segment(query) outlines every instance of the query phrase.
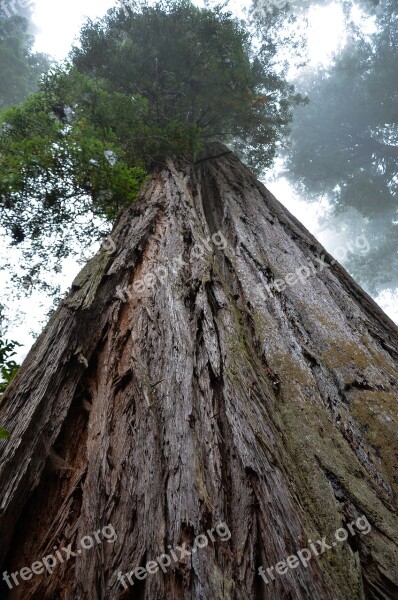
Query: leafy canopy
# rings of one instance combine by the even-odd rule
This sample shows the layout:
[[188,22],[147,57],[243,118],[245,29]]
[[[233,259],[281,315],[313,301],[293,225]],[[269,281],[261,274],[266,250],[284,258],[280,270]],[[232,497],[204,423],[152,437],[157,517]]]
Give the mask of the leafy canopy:
[[[0,339],[0,399],[19,370],[19,366],[12,357],[16,356],[15,348],[21,345],[16,342]],[[5,439],[10,437],[10,433],[4,428],[0,427],[0,439]]]
[[29,256],[39,255],[34,265],[35,275],[46,258],[45,237],[52,239],[52,254],[58,257],[65,256],[70,250],[69,236],[60,234],[60,229],[76,228],[79,238],[93,239],[97,217],[113,221],[121,208],[133,201],[149,170],[170,155],[188,155],[194,160],[204,141],[221,140],[244,153],[248,162],[255,168],[264,168],[272,163],[278,143],[288,132],[292,106],[302,100],[275,67],[276,46],[264,31],[255,43],[245,23],[236,19],[221,6],[210,9],[197,7],[187,0],[175,0],[137,7],[110,10],[104,18],[94,22],[88,21],[81,33],[80,46],[73,50],[68,64],[50,71],[39,86],[39,90],[22,104],[11,108],[0,115],[0,219],[16,244],[29,240]]
[[159,2],[154,8],[143,5],[139,12],[128,8],[118,13],[111,12],[106,18],[96,23],[89,22],[81,32],[81,48],[75,48],[72,59],[79,71],[105,79],[112,90],[133,96],[138,94],[148,100],[150,112],[149,120],[162,130],[171,122],[178,122],[193,141],[195,136],[200,140],[215,139],[228,143],[245,145],[249,161],[255,166],[269,166],[274,156],[276,141],[287,131],[286,127],[290,120],[290,106],[298,99],[284,79],[276,74],[272,60],[277,48],[264,38],[260,47],[255,47],[252,36],[245,23],[234,18],[220,6],[210,9],[202,9],[185,0]]
[[21,345],[16,342],[0,339],[0,397],[5,391],[9,384],[15,376],[19,370],[19,366],[12,357],[16,356],[15,348]]

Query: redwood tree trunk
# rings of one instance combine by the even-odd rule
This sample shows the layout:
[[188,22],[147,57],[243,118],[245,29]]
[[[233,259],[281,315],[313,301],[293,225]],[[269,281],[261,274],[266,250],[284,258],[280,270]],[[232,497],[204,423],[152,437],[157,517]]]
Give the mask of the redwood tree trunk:
[[[2,598],[193,600],[312,600],[393,599],[398,597],[397,440],[398,329],[298,221],[222,145],[214,145],[196,166],[174,160],[154,174],[138,202],[123,214],[112,235],[117,251],[101,251],[88,263],[33,348],[3,400],[0,412],[0,424],[12,432],[11,439],[1,442],[0,477],[1,572],[15,573],[62,547],[78,548],[81,538],[111,523],[118,537],[113,543],[102,542],[55,567],[53,574],[36,574],[11,588],[3,581]],[[265,582],[258,572],[310,546],[310,540],[334,539],[334,532],[364,515],[371,526],[369,534],[352,536],[312,560]],[[188,545],[223,521],[232,535],[226,542],[214,533],[207,546],[171,565],[125,588],[118,577],[184,543]],[[270,285],[325,255],[327,265],[303,282],[278,291]]]

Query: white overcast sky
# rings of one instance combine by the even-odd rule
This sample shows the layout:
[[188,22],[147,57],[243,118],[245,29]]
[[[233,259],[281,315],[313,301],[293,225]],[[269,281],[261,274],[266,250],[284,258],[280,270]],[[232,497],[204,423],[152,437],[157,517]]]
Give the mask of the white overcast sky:
[[[94,19],[105,14],[108,9],[117,4],[115,0],[70,0],[66,3],[55,0],[36,0],[33,19],[39,30],[36,38],[35,49],[46,53],[58,60],[63,60],[67,55],[73,43],[77,42],[79,31],[87,16]],[[343,12],[338,5],[331,3],[328,7],[312,8],[309,14],[308,44],[312,67],[327,63],[330,55],[345,43]],[[309,228],[332,253],[334,248],[340,244],[327,232],[320,233],[317,219],[325,208],[321,201],[318,205],[310,205],[297,198],[286,181],[278,178],[266,183],[279,200]],[[35,326],[35,321],[43,321],[43,306],[51,306],[46,298],[35,295],[27,302],[21,302],[20,309],[26,312],[26,319],[22,318],[20,324],[12,327],[8,334],[9,338],[21,341],[25,346],[19,355],[25,355],[33,340],[29,332],[30,328],[37,333],[42,329],[42,324]],[[398,310],[395,296],[386,293],[378,299],[384,310],[398,323]],[[231,9],[238,13],[245,7],[250,6],[250,1],[231,0],[230,5]],[[64,282],[71,282],[79,266],[71,263],[64,274]],[[36,315],[31,312],[36,305]],[[42,308],[38,307],[42,302]]]
[[36,38],[36,43],[35,48],[40,51],[46,52],[58,60],[65,58],[76,38],[83,23],[87,17],[94,18],[101,16],[110,8],[116,4],[113,0],[68,0],[66,3],[59,0],[36,0],[34,9],[33,20],[40,30]]
[[[47,53],[59,60],[65,58],[70,48],[76,39],[82,24],[87,17],[94,18],[104,15],[109,8],[118,4],[115,0],[68,0],[67,5],[58,1],[35,0],[34,21],[40,30],[36,39],[36,49]],[[332,3],[325,8],[315,7],[311,9],[309,17],[309,51],[313,65],[325,62],[330,54],[338,48],[344,38],[344,19],[341,7]],[[247,0],[230,0],[230,8],[238,13],[244,8],[250,6],[251,2]],[[197,0],[196,4],[204,4]]]

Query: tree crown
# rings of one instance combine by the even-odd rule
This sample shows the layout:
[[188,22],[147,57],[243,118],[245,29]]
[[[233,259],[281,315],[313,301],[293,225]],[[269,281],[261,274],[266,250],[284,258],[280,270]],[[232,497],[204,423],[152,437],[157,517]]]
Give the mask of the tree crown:
[[95,218],[114,220],[121,208],[134,200],[149,170],[169,156],[188,155],[195,159],[204,142],[218,140],[231,145],[244,154],[251,167],[264,168],[272,163],[279,140],[287,134],[293,105],[302,100],[275,67],[276,46],[264,33],[254,41],[246,23],[235,18],[221,6],[210,9],[197,7],[187,0],[160,1],[156,5],[110,10],[104,18],[87,22],[81,32],[80,45],[73,49],[68,63],[51,70],[42,81],[38,91],[21,104],[4,111],[0,116],[0,218],[16,245],[29,239],[28,256],[40,255],[34,264],[35,276],[43,262],[48,264],[47,249],[43,243],[43,235],[51,238],[53,256],[57,259],[71,251],[67,236],[59,231],[79,227],[77,237],[93,241],[93,232],[103,233]]

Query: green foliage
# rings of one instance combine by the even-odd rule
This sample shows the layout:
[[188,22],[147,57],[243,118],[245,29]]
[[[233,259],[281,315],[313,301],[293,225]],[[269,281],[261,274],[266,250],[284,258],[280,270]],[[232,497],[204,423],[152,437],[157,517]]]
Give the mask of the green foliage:
[[10,433],[6,430],[5,429],[0,427],[0,439],[5,439],[10,437]]
[[[0,138],[0,168],[3,175],[0,179],[0,196],[5,199],[2,209],[2,220],[4,225],[9,225],[16,244],[27,236],[34,239],[46,228],[63,224],[85,214],[91,208],[96,215],[114,218],[120,207],[134,200],[145,175],[143,160],[130,152],[128,132],[136,132],[140,126],[140,117],[145,111],[145,104],[140,98],[132,99],[123,94],[106,92],[101,83],[71,71],[66,74],[58,71],[47,75],[38,93],[28,98],[24,104],[5,111],[0,117],[3,132]],[[34,213],[25,213],[28,205],[36,207]],[[15,222],[16,214],[20,218]]]
[[17,373],[20,367],[12,358],[12,357],[16,355],[15,349],[21,345],[14,341],[9,342],[6,340],[0,339],[0,373],[1,377],[0,386],[0,394],[4,393],[6,389]]
[[398,177],[398,109],[397,99],[398,77],[398,13],[395,3],[385,0],[380,2],[376,20],[377,31],[368,37],[352,26],[350,41],[331,67],[319,72],[311,79],[304,80],[302,84],[310,99],[309,106],[297,108],[292,134],[292,145],[289,153],[286,175],[307,198],[326,194],[332,201],[338,225],[343,220],[348,230],[355,230],[359,216],[372,250],[364,257],[353,257],[349,267],[357,278],[372,292],[398,286],[398,258],[396,250],[398,238],[397,207]]
[[72,231],[77,238],[92,241],[98,231],[98,220],[114,221],[121,209],[135,200],[148,172],[171,156],[185,156],[194,161],[204,142],[212,140],[223,141],[242,153],[253,168],[260,169],[271,165],[279,141],[287,135],[292,106],[302,99],[275,69],[276,46],[270,41],[264,28],[255,44],[246,24],[234,18],[220,6],[213,9],[196,7],[188,0],[174,0],[141,7],[110,10],[104,18],[94,22],[89,21],[82,30],[79,48],[73,50],[69,63],[50,72],[44,77],[37,92],[20,105],[0,113],[0,221],[14,242],[27,248],[27,264],[31,263],[30,276],[36,275],[48,262],[45,241],[52,240],[51,254],[59,259],[70,252]]
[[141,98],[132,98],[117,92],[111,93],[105,90],[102,81],[82,75],[73,69],[52,71],[43,80],[39,92],[29,97],[23,104],[4,111],[0,117],[2,132],[0,139],[0,220],[14,244],[21,244],[25,253],[27,269],[24,278],[33,281],[42,280],[42,269],[47,269],[51,258],[57,263],[77,246],[76,240],[83,239],[89,242],[101,237],[103,230],[98,227],[98,219],[113,221],[119,210],[136,199],[139,190],[146,178],[146,170],[143,157],[138,155],[139,143],[133,145],[130,135],[144,136],[142,117],[146,110],[146,102]]
[[[254,167],[263,168],[272,164],[278,140],[286,134],[291,115],[290,106],[300,100],[283,78],[276,73],[273,62],[276,51],[275,45],[262,32],[261,43],[256,46],[246,24],[234,18],[220,6],[202,9],[185,0],[160,2],[150,7],[144,4],[139,9],[111,10],[103,20],[87,23],[81,34],[81,47],[73,49],[72,61],[79,70],[89,75],[94,73],[106,81],[110,89],[134,96],[138,94],[148,100],[147,124],[164,132],[171,122],[177,124],[190,140],[193,149],[198,147],[198,141],[217,139],[245,151],[248,162]],[[158,148],[159,156],[168,155],[179,149],[165,145]]]

